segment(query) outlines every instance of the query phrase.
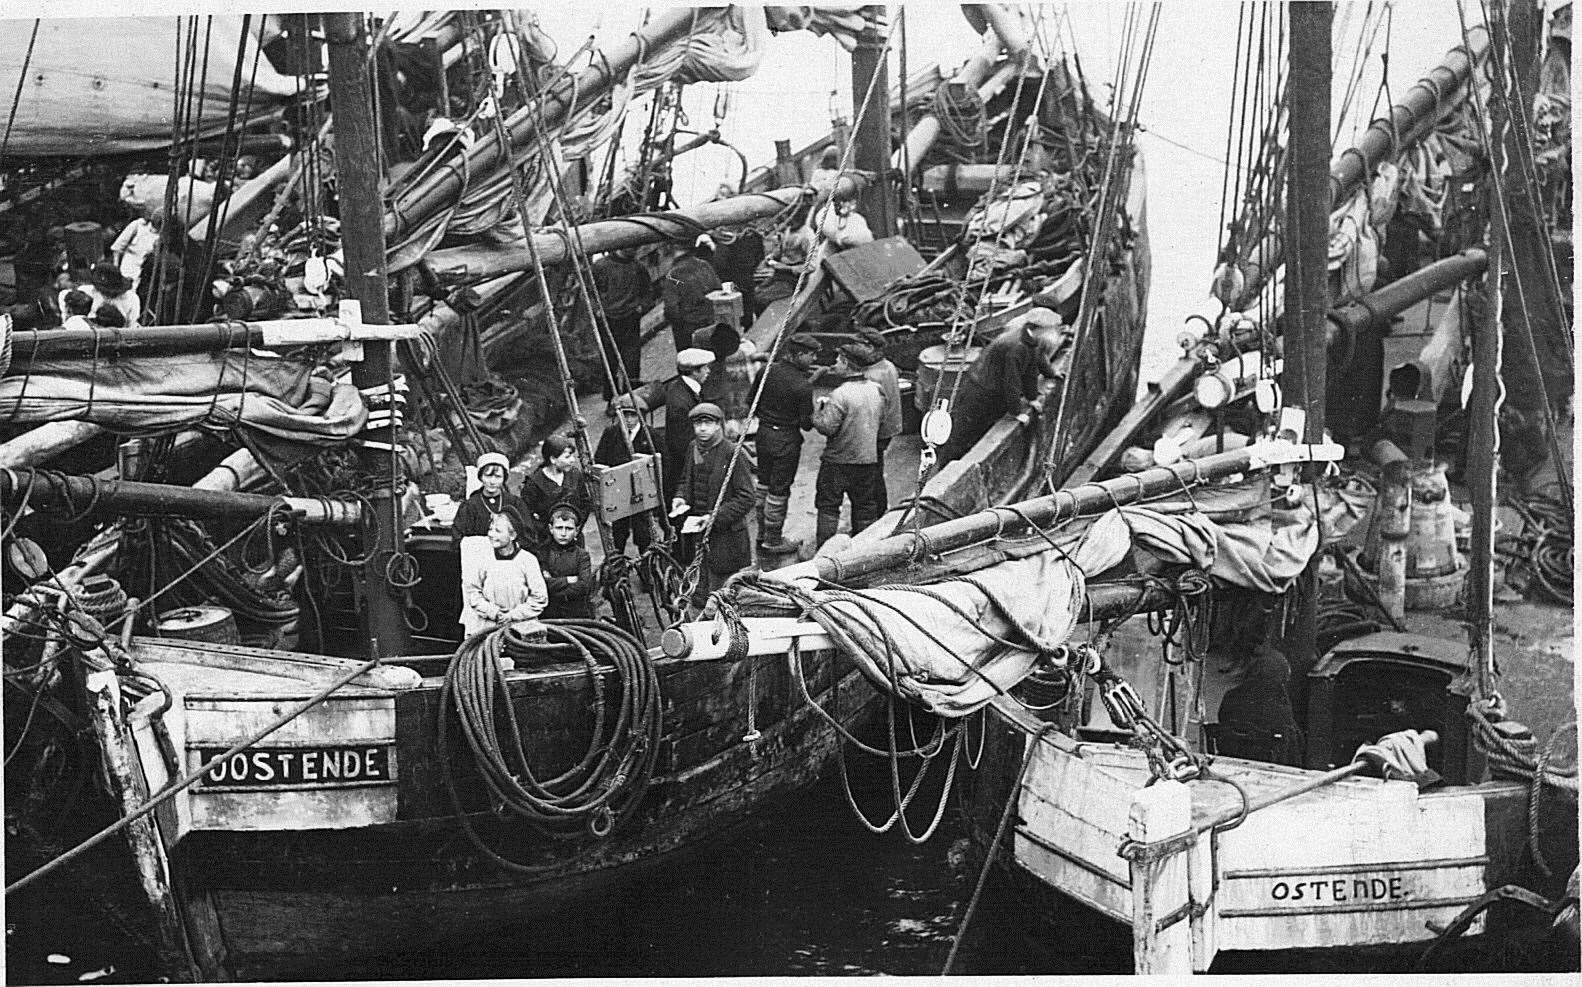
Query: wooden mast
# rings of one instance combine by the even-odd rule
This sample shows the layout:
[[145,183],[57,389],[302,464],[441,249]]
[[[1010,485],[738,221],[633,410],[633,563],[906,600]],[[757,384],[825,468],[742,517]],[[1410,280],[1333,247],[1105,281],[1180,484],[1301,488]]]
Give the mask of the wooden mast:
[[[368,66],[367,26],[362,13],[325,14],[339,207],[348,291],[361,305],[361,320],[368,325],[390,324],[384,224],[383,178]],[[390,486],[381,482],[370,496],[374,513],[375,547],[361,571],[361,623],[364,641],[384,655],[408,654],[412,643],[401,602],[395,597],[389,576],[391,558],[402,550],[402,537]],[[364,343],[364,359],[353,367],[353,383],[361,389],[388,386],[393,372],[393,343]],[[392,478],[397,490],[404,481],[399,458],[386,451],[364,450],[360,457],[363,468],[374,478]],[[393,450],[397,439],[393,417],[389,425],[369,434]]]
[[[865,25],[851,56],[853,91],[855,147],[853,168],[878,176],[860,192],[859,207],[875,238],[889,237],[896,232],[896,202],[889,176],[891,155],[887,40],[875,25],[876,14],[882,14],[884,7],[866,7],[864,11]],[[871,85],[873,96],[864,103]]]
[[[1331,37],[1333,6],[1330,2],[1288,3],[1290,42],[1288,167],[1286,197],[1286,258],[1284,344],[1285,363],[1281,381],[1286,407],[1301,409],[1307,417],[1301,442],[1323,442],[1325,419],[1328,219],[1330,206]],[[1299,607],[1286,639],[1294,692],[1299,699],[1306,672],[1316,664],[1316,564],[1310,564],[1294,588]],[[1304,470],[1304,480],[1312,481],[1314,470]]]

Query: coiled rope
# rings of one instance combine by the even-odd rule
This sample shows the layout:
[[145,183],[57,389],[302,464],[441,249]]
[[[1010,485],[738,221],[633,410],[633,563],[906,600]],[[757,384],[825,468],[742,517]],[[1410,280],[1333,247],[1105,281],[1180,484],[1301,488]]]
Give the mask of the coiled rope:
[[[454,813],[469,842],[490,861],[509,872],[531,873],[562,865],[564,859],[531,864],[508,858],[484,842],[461,802],[451,751],[451,733],[456,722],[497,811],[520,820],[539,833],[556,840],[571,840],[585,832],[598,840],[609,836],[636,812],[654,772],[662,724],[660,684],[655,666],[638,639],[603,621],[572,619],[544,622],[545,641],[536,641],[509,627],[474,636],[460,646],[447,669],[438,722],[438,746],[443,775]],[[512,705],[500,657],[540,664],[564,658],[580,658],[593,702],[594,721],[587,750],[576,764],[545,780],[537,777],[524,744],[524,725],[516,706]],[[620,695],[611,710],[600,670],[613,667],[620,681]]]

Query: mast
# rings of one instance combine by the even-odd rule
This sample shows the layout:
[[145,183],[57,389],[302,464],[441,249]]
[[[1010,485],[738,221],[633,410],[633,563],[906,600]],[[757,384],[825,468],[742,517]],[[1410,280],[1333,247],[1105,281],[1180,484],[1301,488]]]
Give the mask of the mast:
[[[1331,202],[1329,165],[1331,106],[1331,37],[1333,6],[1328,2],[1288,3],[1290,42],[1288,166],[1286,200],[1287,253],[1285,286],[1284,365],[1281,382],[1286,407],[1305,411],[1305,432],[1297,440],[1312,443],[1323,441],[1325,419],[1328,214]],[[1299,607],[1287,638],[1287,657],[1292,667],[1292,684],[1300,696],[1302,678],[1316,662],[1315,645],[1317,602],[1315,566],[1311,563],[1301,576],[1296,590]],[[1306,469],[1301,479],[1312,482],[1314,470]]]
[[[870,6],[863,9],[865,25],[851,56],[855,135],[854,168],[872,173],[878,177],[860,192],[859,207],[876,239],[891,236],[896,232],[896,204],[892,183],[889,179],[891,153],[888,66],[888,54],[885,37],[874,23],[884,8]],[[864,101],[871,88],[874,97]]]
[[[361,306],[362,322],[373,325],[390,324],[381,157],[371,98],[366,21],[361,13],[324,14],[329,64],[331,107],[334,123],[334,148],[347,287]],[[397,439],[393,415],[385,426],[367,434],[386,449],[363,449],[359,455],[362,467],[374,478],[390,477],[390,485],[378,485],[370,497],[373,508],[375,544],[369,560],[361,569],[361,627],[369,648],[385,655],[409,654],[412,644],[401,601],[396,598],[390,579],[392,557],[404,550],[393,495],[404,481],[399,459],[393,452]],[[372,342],[364,344],[364,359],[353,366],[352,381],[360,389],[388,387],[393,374],[393,342]]]

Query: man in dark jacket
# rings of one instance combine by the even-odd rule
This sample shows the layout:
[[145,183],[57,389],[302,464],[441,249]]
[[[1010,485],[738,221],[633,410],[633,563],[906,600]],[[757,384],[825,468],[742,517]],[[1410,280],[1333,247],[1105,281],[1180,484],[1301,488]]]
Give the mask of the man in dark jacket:
[[653,382],[633,393],[632,397],[638,410],[645,414],[661,407],[665,409],[665,432],[662,456],[662,481],[665,502],[672,500],[692,435],[689,414],[701,399],[699,395],[709,375],[715,356],[707,350],[686,347],[677,353],[677,374],[667,380]]
[[742,296],[744,318],[750,319],[755,309],[755,273],[765,257],[764,240],[762,234],[747,226],[728,239],[723,234],[715,249],[712,264],[720,280],[733,283]]
[[[655,298],[654,286],[646,270],[630,251],[623,249],[602,255],[592,264],[592,275],[609,330],[609,338],[600,333],[600,344],[613,377],[621,385],[620,372],[624,368],[631,386],[637,386],[641,377],[641,317],[652,305]],[[607,402],[612,396],[608,380],[602,385]]]
[[877,447],[877,435],[883,411],[883,398],[881,386],[863,376],[873,357],[871,348],[857,342],[841,346],[834,372],[841,381],[830,395],[820,399],[811,418],[816,429],[827,438],[815,484],[816,546],[821,546],[836,533],[844,498],[851,499],[851,531],[854,536],[877,519],[877,498],[872,486]]
[[[673,517],[685,515],[694,527],[703,522],[697,539],[702,557],[694,600],[700,602],[728,577],[753,563],[747,520],[755,501],[750,462],[744,451],[733,453],[735,447],[723,436],[724,413],[715,405],[703,402],[690,411],[694,431],[693,448],[688,452],[671,508]],[[683,522],[683,532],[690,526]]]
[[782,344],[779,358],[763,369],[753,384],[751,394],[762,390],[758,406],[759,427],[756,435],[757,473],[759,504],[758,526],[760,548],[785,554],[796,547],[783,536],[791,490],[800,462],[804,431],[812,428],[812,390],[809,375],[818,347],[817,343],[809,334],[794,334]]
[[965,454],[1005,415],[1018,413],[1023,403],[1037,398],[1039,376],[1054,376],[1046,354],[1053,347],[1045,340],[1063,325],[1060,315],[1046,308],[1035,308],[1007,324],[1001,334],[984,348],[961,383],[955,404],[949,408],[952,424],[950,436],[936,451],[939,469]]
[[714,242],[708,234],[701,234],[692,249],[674,262],[662,282],[662,293],[665,317],[672,331],[675,348],[678,353],[691,346],[694,331],[715,324],[715,310],[707,295],[723,286],[712,262]]
[[[621,405],[611,402],[606,411],[613,419],[605,428],[594,451],[594,462],[603,466],[619,466],[630,462],[634,455],[652,454],[654,450],[648,431],[642,428],[639,413],[629,405]],[[619,519],[610,524],[614,549],[617,554],[623,554],[629,538],[635,541],[639,552],[646,550],[652,541],[651,523],[647,512]]]

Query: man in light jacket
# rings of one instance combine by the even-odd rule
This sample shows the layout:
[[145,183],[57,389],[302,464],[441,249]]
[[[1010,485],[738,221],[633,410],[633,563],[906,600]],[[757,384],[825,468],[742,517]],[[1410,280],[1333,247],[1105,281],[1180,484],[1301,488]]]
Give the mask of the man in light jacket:
[[883,413],[883,393],[880,385],[866,378],[863,373],[875,357],[870,346],[850,342],[840,348],[834,372],[841,381],[830,395],[820,399],[813,413],[813,426],[827,438],[815,486],[815,506],[817,513],[816,546],[821,546],[836,533],[843,501],[851,499],[851,533],[856,534],[879,517],[873,479],[877,453],[877,436]]

